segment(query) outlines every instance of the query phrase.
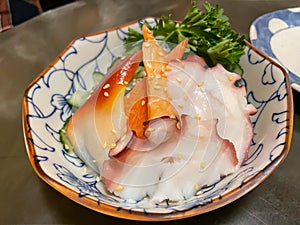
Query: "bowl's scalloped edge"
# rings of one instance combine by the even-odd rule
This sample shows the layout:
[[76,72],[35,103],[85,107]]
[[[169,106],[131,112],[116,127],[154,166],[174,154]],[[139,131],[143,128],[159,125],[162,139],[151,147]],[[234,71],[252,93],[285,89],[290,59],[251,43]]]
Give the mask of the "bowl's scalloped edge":
[[[73,190],[51,178],[40,166],[35,160],[35,150],[33,144],[29,141],[32,137],[30,132],[26,115],[28,114],[28,107],[26,99],[26,96],[31,87],[58,61],[60,56],[64,54],[74,43],[77,39],[73,39],[67,46],[53,61],[50,65],[36,77],[29,85],[25,91],[22,103],[22,118],[23,132],[28,156],[31,164],[34,170],[40,178],[56,190],[73,201],[98,212],[115,217],[141,221],[157,221],[181,219],[198,215],[220,208],[234,201],[248,193],[265,180],[268,176],[274,172],[277,167],[281,164],[287,155],[290,147],[293,127],[293,111],[292,90],[289,81],[289,77],[285,69],[279,64],[270,58],[247,41],[245,40],[247,46],[260,55],[266,58],[280,69],[284,75],[287,81],[287,89],[288,95],[287,102],[289,114],[288,126],[289,126],[288,132],[286,136],[286,144],[281,154],[271,163],[261,171],[241,186],[234,189],[220,198],[214,199],[213,204],[209,204],[202,206],[198,206],[191,209],[167,214],[140,212],[115,207],[84,196],[79,196],[78,192]],[[132,25],[142,20],[149,19],[153,19],[153,17],[147,17],[132,21],[123,25],[108,29],[100,32],[96,32],[88,35],[86,37],[102,34],[102,33],[112,31]]]

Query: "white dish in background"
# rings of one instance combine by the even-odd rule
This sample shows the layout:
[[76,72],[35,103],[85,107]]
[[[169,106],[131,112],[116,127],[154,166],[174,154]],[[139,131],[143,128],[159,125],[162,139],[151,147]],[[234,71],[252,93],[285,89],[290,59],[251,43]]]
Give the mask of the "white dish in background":
[[290,78],[292,86],[294,89],[300,92],[300,23],[300,7],[296,8],[293,8],[275,11],[270,13],[265,14],[256,19],[251,25],[249,34],[252,44],[265,53],[271,57],[275,59],[285,67],[288,71]]
[[[251,118],[255,134],[250,148],[249,157],[236,172],[228,176],[206,189],[200,194],[181,202],[165,202],[155,205],[143,200],[138,202],[128,202],[107,193],[103,183],[97,179],[96,175],[86,170],[84,164],[76,155],[65,152],[59,138],[59,131],[67,118],[72,114],[66,99],[76,90],[90,90],[94,84],[92,77],[93,72],[106,70],[118,53],[112,50],[117,46],[122,46],[123,39],[129,27],[139,29],[138,20],[133,22],[110,30],[97,33],[73,41],[28,87],[23,98],[23,127],[28,156],[35,171],[44,181],[67,197],[84,206],[102,213],[127,219],[157,221],[179,219],[197,215],[219,208],[234,201],[249,192],[269,176],[285,158],[288,153],[292,134],[293,118],[293,105],[290,85],[288,81],[286,71],[279,65],[247,43],[245,54],[241,60],[241,64],[245,71],[244,78],[247,89],[247,98],[258,110],[257,114]],[[147,21],[154,21],[150,17]]]

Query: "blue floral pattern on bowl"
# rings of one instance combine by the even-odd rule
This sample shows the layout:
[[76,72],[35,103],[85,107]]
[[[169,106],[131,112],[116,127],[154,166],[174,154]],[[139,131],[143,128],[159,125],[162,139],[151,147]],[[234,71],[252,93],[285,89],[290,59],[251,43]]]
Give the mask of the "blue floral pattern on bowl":
[[[231,202],[247,193],[268,177],[283,160],[287,154],[291,137],[293,116],[291,92],[288,80],[284,70],[279,65],[260,53],[248,43],[243,57],[241,61],[245,71],[244,79],[247,89],[247,99],[258,109],[258,113],[252,118],[255,134],[251,145],[249,157],[237,172],[200,191],[193,198],[180,202],[170,202],[166,201],[156,205],[145,199],[135,202],[126,201],[108,193],[99,177],[88,169],[85,165],[76,155],[64,151],[59,136],[59,131],[72,112],[67,102],[68,97],[77,90],[91,90],[95,84],[92,75],[96,71],[104,74],[114,59],[122,54],[121,49],[115,46],[121,46],[129,26],[139,30],[139,22],[135,21],[127,25],[81,38],[72,42],[47,69],[34,80],[26,90],[23,101],[23,125],[28,155],[32,165],[39,176],[50,185],[74,201],[99,212],[118,217],[140,220],[171,220],[200,214],[218,208]],[[153,18],[147,18],[148,22],[153,22]]]

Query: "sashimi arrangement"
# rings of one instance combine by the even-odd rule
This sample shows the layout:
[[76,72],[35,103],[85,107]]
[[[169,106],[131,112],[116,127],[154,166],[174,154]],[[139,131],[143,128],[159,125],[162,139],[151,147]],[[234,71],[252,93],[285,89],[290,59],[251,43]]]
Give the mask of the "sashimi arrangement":
[[[245,87],[240,82],[242,76],[233,72],[237,67],[241,71],[235,60],[229,67],[227,60],[225,70],[221,60],[207,63],[208,59],[199,53],[191,43],[194,39],[190,36],[175,40],[180,43],[168,52],[160,43],[155,36],[155,30],[150,28],[147,24],[142,24],[142,47],[128,54],[122,59],[116,62],[99,84],[68,120],[60,132],[65,150],[75,152],[86,164],[90,168],[100,175],[105,186],[109,192],[124,199],[136,201],[147,198],[156,204],[165,200],[172,201],[180,201],[201,193],[202,188],[213,184],[228,175],[235,172],[247,158],[253,132],[250,116],[256,113],[255,107],[247,103]],[[195,16],[200,15],[199,10],[196,14],[194,2],[187,17],[183,22],[189,23],[191,15]],[[137,71],[142,67],[144,73],[143,77],[135,78]],[[206,4],[210,11],[217,12],[210,5]],[[171,23],[164,18],[164,24]],[[234,53],[235,56],[241,56],[241,53]],[[188,27],[193,31],[193,26]],[[162,31],[157,34],[162,36]]]

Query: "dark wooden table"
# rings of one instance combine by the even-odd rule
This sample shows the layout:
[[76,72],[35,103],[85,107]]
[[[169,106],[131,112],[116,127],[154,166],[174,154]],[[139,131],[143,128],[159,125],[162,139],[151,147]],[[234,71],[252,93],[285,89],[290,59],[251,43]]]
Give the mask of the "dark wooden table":
[[[97,1],[78,1],[57,9],[51,10],[8,31],[0,34],[0,169],[0,224],[114,224],[118,222],[125,224],[140,224],[138,222],[123,220],[100,214],[84,207],[68,199],[43,182],[34,172],[29,162],[24,144],[21,121],[21,102],[24,91],[27,86],[58,54],[71,40],[89,33],[116,26],[146,16],[159,16],[172,13],[174,19],[181,20],[189,8],[190,0],[133,0],[129,1],[117,0],[99,0]],[[300,121],[300,93],[294,92],[295,113],[294,132],[290,152],[283,164],[265,181],[251,192],[233,203],[214,211],[191,218],[165,223],[166,224],[272,224],[300,224]],[[249,26],[254,19],[265,13],[279,9],[290,7],[300,6],[300,0],[288,0],[284,1],[276,0],[220,0],[218,1],[209,1],[213,4],[217,3],[225,9],[225,13],[230,17],[233,28],[248,37]],[[200,6],[204,1],[199,1]]]

